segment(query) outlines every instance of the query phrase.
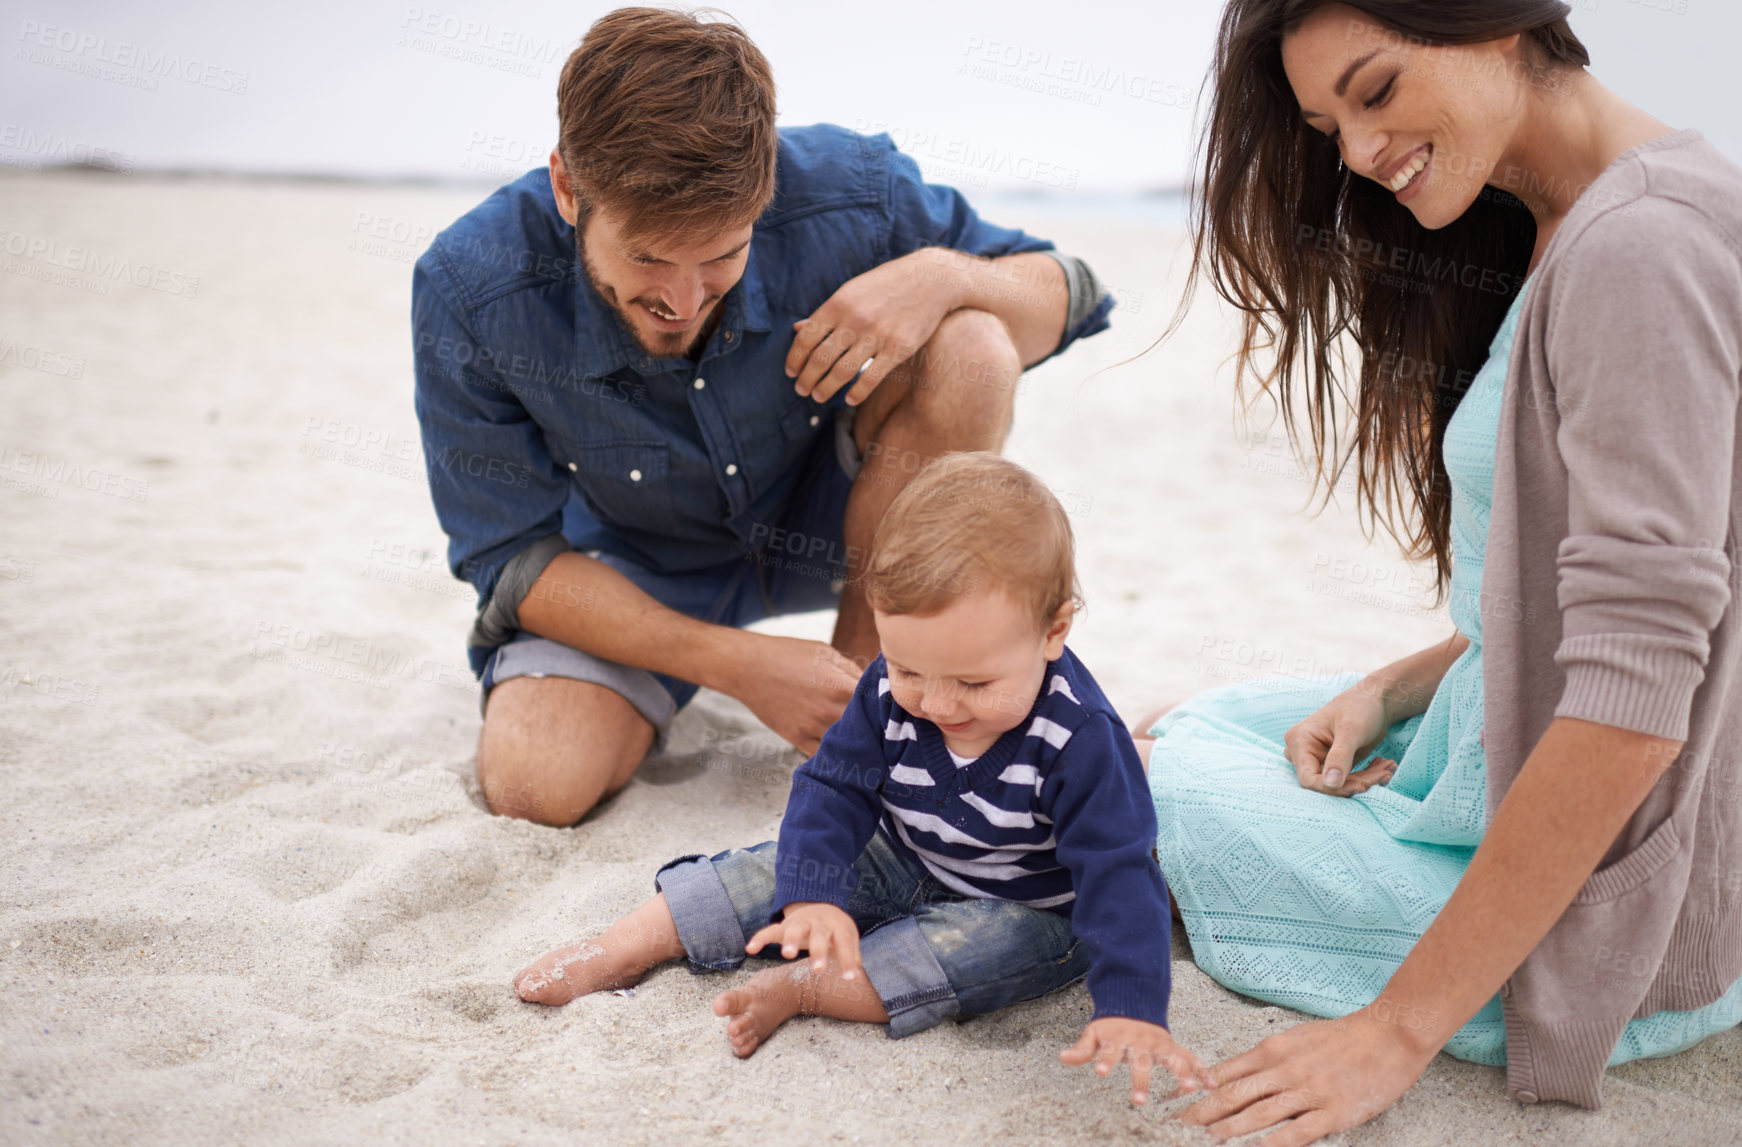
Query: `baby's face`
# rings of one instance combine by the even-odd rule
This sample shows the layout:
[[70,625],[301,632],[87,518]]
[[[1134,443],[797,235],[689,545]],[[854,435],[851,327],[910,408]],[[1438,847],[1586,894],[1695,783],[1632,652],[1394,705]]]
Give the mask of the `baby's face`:
[[1061,656],[1070,624],[1070,606],[1066,606],[1048,629],[1041,631],[1029,610],[1016,604],[1000,592],[962,594],[940,613],[921,615],[874,614],[895,702],[908,712],[937,724],[947,745],[960,756],[977,757],[1026,717],[1042,684],[1047,662]]

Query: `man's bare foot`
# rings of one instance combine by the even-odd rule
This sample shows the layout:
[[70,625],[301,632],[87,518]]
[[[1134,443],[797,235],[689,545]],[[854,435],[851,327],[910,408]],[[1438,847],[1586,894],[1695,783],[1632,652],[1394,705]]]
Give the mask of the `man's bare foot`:
[[801,1011],[804,990],[809,971],[803,962],[794,965],[764,969],[741,988],[724,991],[713,1002],[715,1015],[732,1017],[727,1028],[728,1039],[735,1055],[741,1058],[749,1056],[782,1024]]
[[614,924],[597,938],[553,950],[517,974],[514,987],[521,1000],[553,1006],[564,1005],[579,996],[606,989],[632,986],[654,965],[685,954],[662,893],[656,896]]

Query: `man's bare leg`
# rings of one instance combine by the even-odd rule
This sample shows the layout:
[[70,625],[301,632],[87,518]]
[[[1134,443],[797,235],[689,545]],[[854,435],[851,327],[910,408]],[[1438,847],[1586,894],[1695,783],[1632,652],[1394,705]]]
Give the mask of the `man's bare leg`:
[[843,532],[849,558],[849,582],[842,592],[832,645],[863,666],[878,654],[879,643],[860,580],[871,539],[889,504],[926,461],[949,451],[1000,450],[1010,425],[1023,364],[1003,322],[989,312],[962,308],[947,315],[925,347],[907,363],[890,373],[858,409],[853,433],[864,463],[849,495]]
[[615,922],[601,936],[551,951],[516,975],[515,990],[522,1000],[554,1006],[564,1005],[573,999],[599,990],[632,986],[653,966],[686,955],[663,894],[659,893],[632,912]]
[[818,1015],[858,1022],[886,1023],[889,1017],[876,991],[862,975],[851,981],[841,980],[837,964],[832,959],[822,973],[812,972],[807,958],[800,958],[785,966],[769,968],[758,973],[741,988],[723,991],[712,1004],[716,1015],[732,1017],[726,1033],[735,1055],[748,1057],[783,1023],[797,1014]]
[[486,801],[493,812],[558,827],[575,824],[600,800],[625,786],[649,750],[655,730],[625,698],[603,686],[557,677],[519,677],[499,683],[489,695],[478,751],[478,776]]

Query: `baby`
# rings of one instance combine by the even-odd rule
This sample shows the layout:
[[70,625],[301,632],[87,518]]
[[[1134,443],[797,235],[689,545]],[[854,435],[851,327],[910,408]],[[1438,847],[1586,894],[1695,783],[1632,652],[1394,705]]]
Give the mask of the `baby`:
[[1064,644],[1078,601],[1071,527],[1055,497],[1034,475],[993,454],[949,454],[925,467],[893,502],[875,534],[864,582],[883,649],[814,756],[797,770],[777,842],[672,860],[655,875],[656,895],[591,941],[550,952],[517,976],[521,999],[558,1006],[591,991],[634,984],[653,965],[686,956],[696,970],[734,970],[749,954],[809,961],[765,970],[713,1001],[736,1055],[748,1056],[785,1021],[799,1013],[886,1024],[891,1038],[914,1034],[955,1016],[984,1014],[1086,978],[1095,1016],[1061,1060],[1107,1073],[1122,1059],[1131,1063],[1133,1103],[1147,1102],[1151,1064],[1164,1065],[1189,1090],[1209,1082],[1203,1065],[1166,1030],[1171,926],[1166,885],[1151,853],[1157,828],[1144,770],[1130,736],[1089,673]]

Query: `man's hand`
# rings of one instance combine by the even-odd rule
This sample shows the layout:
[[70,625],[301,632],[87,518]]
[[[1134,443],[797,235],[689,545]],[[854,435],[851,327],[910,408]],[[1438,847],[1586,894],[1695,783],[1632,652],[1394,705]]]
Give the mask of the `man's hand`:
[[1193,1091],[1210,1085],[1207,1070],[1196,1055],[1176,1043],[1167,1029],[1153,1023],[1124,1017],[1107,1016],[1094,1020],[1086,1026],[1077,1044],[1060,1052],[1060,1061],[1073,1066],[1094,1062],[1096,1074],[1105,1077],[1122,1061],[1130,1063],[1132,1088],[1131,1102],[1139,1105],[1147,1103],[1152,1066],[1159,1063],[1175,1076],[1182,1091]]
[[851,661],[826,643],[765,635],[745,635],[755,640],[733,689],[726,690],[743,702],[755,716],[783,739],[808,756],[816,752],[823,734],[840,718],[857,685],[862,670]]
[[860,375],[845,399],[850,406],[864,401],[887,375],[932,338],[942,320],[954,307],[959,274],[947,270],[944,259],[965,257],[942,249],[922,249],[874,268],[846,282],[809,317],[794,324],[796,334],[785,363],[787,376],[796,379],[796,392],[825,403],[856,375]]
[[841,970],[841,979],[850,981],[862,977],[858,929],[852,918],[843,910],[827,902],[795,902],[786,906],[782,921],[764,927],[751,937],[745,949],[752,955],[770,943],[780,943],[782,958],[793,959],[802,948],[810,953],[812,971],[819,973],[824,970],[831,952]]

